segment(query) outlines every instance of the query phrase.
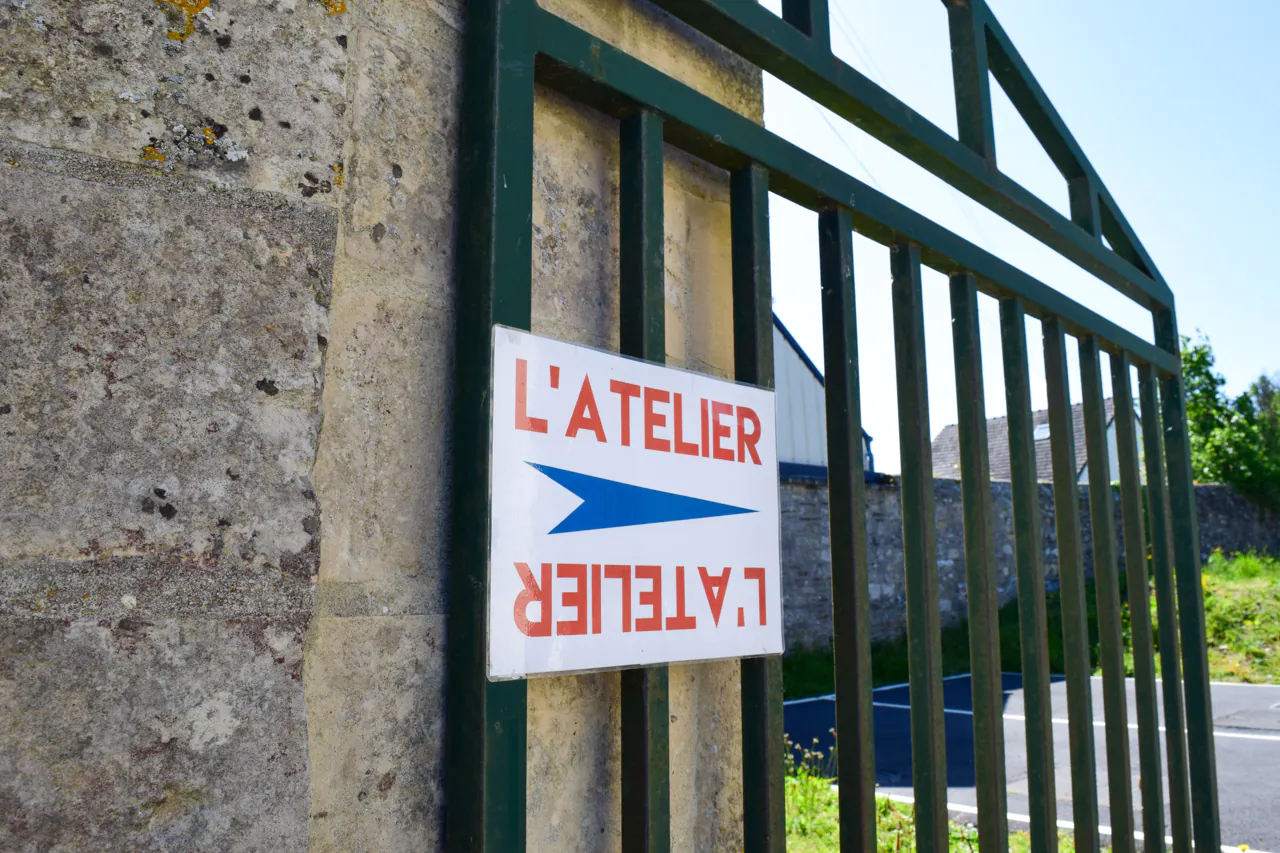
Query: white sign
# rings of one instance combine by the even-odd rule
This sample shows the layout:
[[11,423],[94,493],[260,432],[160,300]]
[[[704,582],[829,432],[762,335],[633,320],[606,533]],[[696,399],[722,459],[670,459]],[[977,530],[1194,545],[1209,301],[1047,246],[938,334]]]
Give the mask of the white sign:
[[654,664],[782,653],[778,491],[773,392],[497,327],[493,337],[488,673],[493,680]]

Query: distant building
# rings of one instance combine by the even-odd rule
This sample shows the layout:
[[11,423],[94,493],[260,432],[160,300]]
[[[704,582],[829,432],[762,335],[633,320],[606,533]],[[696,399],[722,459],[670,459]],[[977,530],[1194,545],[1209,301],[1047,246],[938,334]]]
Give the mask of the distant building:
[[[792,482],[826,483],[827,478],[827,449],[824,377],[775,314],[774,319],[774,349],[777,435],[777,451],[781,480]],[[863,463],[867,479],[876,479],[870,436],[863,430]]]
[[[953,424],[945,427],[932,442],[933,469],[934,477],[944,479],[960,479],[960,454],[958,426]],[[1006,416],[987,420],[988,446],[991,480],[996,481],[1011,481],[1008,423]],[[1040,410],[1032,413],[1037,474],[1037,481],[1047,482],[1052,480],[1052,466],[1048,410]],[[1072,407],[1076,471],[1077,482],[1087,484],[1088,455],[1084,431],[1083,404],[1077,404]],[[1109,481],[1116,482],[1119,478],[1113,400],[1109,398],[1103,401],[1106,415],[1109,471]]]

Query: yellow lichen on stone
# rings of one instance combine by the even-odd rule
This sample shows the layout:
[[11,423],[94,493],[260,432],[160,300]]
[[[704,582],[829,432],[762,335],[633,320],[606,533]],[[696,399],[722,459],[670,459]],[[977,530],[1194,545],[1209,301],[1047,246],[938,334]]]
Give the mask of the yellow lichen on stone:
[[342,164],[338,164],[336,165],[331,165],[331,170],[334,174],[332,181],[333,185],[338,189],[342,189],[344,178],[344,168]]
[[212,127],[203,127],[203,134],[206,145],[213,145],[215,141],[216,137],[215,133]]
[[319,0],[327,9],[329,15],[336,15],[346,13],[346,7],[345,0]]
[[195,27],[195,16],[209,6],[211,0],[156,0],[157,5],[173,10],[183,17],[182,29],[178,30],[169,29],[168,37],[173,40],[184,40],[194,33]]
[[152,145],[143,146],[141,157],[145,160],[157,162],[163,162],[165,159],[165,155]]

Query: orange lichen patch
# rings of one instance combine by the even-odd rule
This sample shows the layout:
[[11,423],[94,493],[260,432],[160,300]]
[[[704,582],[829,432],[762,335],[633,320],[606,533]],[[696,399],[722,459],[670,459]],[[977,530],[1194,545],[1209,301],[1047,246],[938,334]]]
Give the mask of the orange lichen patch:
[[141,156],[144,160],[158,162],[163,162],[165,159],[165,155],[152,145],[147,145],[142,148]]
[[346,7],[345,0],[319,0],[327,9],[329,15],[336,15],[346,13]]
[[216,135],[212,127],[203,127],[203,134],[206,145],[213,145],[216,139]]
[[205,9],[210,5],[210,0],[154,0],[158,5],[182,16],[182,28],[178,30],[168,30],[168,37],[173,40],[184,40],[195,32],[195,16]]
[[344,168],[342,164],[338,164],[336,165],[331,165],[331,170],[334,174],[332,181],[333,185],[338,189],[342,189],[344,178]]

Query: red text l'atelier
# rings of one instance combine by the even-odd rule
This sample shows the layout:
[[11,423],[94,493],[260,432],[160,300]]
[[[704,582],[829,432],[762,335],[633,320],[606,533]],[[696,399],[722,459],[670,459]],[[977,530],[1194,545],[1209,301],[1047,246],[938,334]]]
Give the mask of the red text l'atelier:
[[[516,628],[529,637],[599,634],[604,631],[603,602],[606,595],[617,595],[620,602],[620,624],[607,626],[610,633],[693,630],[698,626],[697,617],[689,613],[686,604],[686,568],[676,565],[673,595],[664,602],[662,566],[653,565],[559,563],[541,562],[538,579],[527,562],[514,562],[523,586],[514,603],[513,615]],[[715,627],[719,627],[732,570],[729,566],[716,575],[700,565],[697,570]],[[758,567],[743,568],[744,579],[757,585],[758,625],[767,625],[765,569]],[[739,607],[736,626],[745,627],[746,617],[745,608]],[[537,619],[529,619],[529,609],[532,604],[539,605]]]
[[[619,414],[619,429],[616,435],[607,435],[595,390],[587,374],[576,393],[576,400],[563,435],[571,439],[591,437],[598,443],[616,443],[626,447],[633,446],[633,421],[637,416],[640,421],[634,443],[646,450],[695,456],[762,465],[757,446],[761,438],[761,425],[757,413],[749,407],[703,398],[686,401],[681,393],[612,379],[604,391],[606,405],[617,405]],[[529,366],[526,359],[515,359],[515,429],[546,434],[553,428],[548,419],[530,414],[528,401]],[[552,365],[549,372],[550,388],[559,390],[560,369]],[[695,404],[699,415],[685,414]],[[697,425],[690,430],[690,419]]]

